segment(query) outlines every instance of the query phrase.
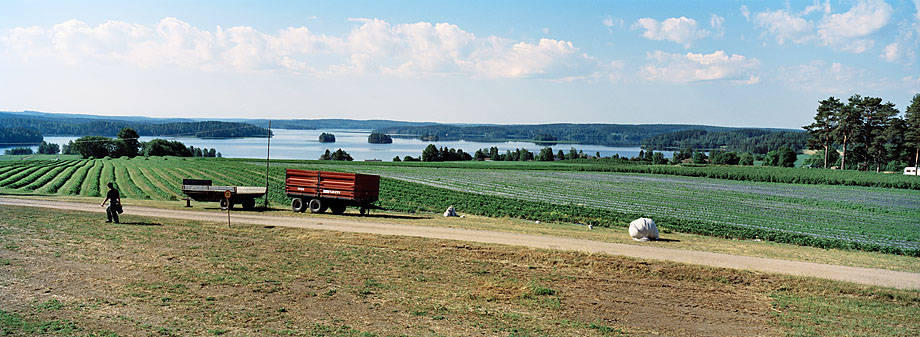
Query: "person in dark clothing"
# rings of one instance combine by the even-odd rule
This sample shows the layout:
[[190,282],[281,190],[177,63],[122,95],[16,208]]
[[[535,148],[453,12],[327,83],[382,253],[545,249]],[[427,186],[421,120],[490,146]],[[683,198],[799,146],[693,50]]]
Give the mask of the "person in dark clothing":
[[106,223],[110,223],[114,220],[115,223],[119,223],[118,212],[121,208],[120,195],[119,191],[115,189],[113,183],[109,182],[107,185],[109,189],[106,195],[106,199],[102,202],[101,206],[104,207],[107,201],[111,201],[108,208],[106,208],[107,219]]

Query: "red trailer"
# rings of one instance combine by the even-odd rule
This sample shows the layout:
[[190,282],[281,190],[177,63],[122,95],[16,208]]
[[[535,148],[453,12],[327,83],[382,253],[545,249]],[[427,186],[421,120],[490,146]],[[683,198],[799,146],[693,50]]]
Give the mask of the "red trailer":
[[287,169],[286,173],[285,188],[286,195],[292,199],[292,210],[296,212],[303,212],[308,209],[313,213],[322,213],[329,208],[333,214],[342,214],[348,206],[355,206],[360,208],[360,213],[364,215],[367,209],[377,209],[381,208],[372,203],[378,200],[380,177],[376,175]]

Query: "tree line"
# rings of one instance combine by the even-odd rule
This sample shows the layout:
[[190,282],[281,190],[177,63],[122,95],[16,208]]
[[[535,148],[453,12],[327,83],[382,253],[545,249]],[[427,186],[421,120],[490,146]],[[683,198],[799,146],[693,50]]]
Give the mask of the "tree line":
[[[920,156],[920,94],[915,94],[912,101],[902,115],[892,102],[882,103],[884,99],[877,97],[865,97],[854,93],[845,103],[832,96],[820,102],[812,124],[803,126],[810,136],[807,142],[810,149],[818,150],[823,159],[823,168],[834,167],[866,171],[899,170],[913,162],[915,167]],[[839,163],[835,158],[839,150]]]
[[0,127],[0,146],[9,145],[32,144],[37,144],[43,140],[43,137],[41,133],[34,129],[17,126],[11,127]]
[[[183,136],[204,138],[268,137],[269,133],[268,129],[245,123],[212,121],[156,123],[134,122],[119,120],[106,120],[82,118],[56,118],[36,117],[12,114],[0,114],[3,123],[8,128],[30,130],[38,135],[89,135],[116,136],[119,131],[125,128],[130,128],[136,131],[140,136]],[[40,138],[33,143],[41,142]],[[0,137],[8,133],[2,132]]]
[[462,140],[480,142],[507,141],[524,141],[542,144],[557,142],[606,145],[611,146],[640,145],[642,140],[654,135],[692,129],[700,129],[708,131],[723,131],[732,129],[724,127],[660,124],[637,125],[601,124],[580,124],[560,123],[558,124],[521,125],[451,125],[445,124],[392,126],[374,130],[378,132],[391,134],[412,135],[430,140],[451,141]]
[[175,140],[155,139],[145,142],[140,142],[138,133],[130,128],[124,128],[118,132],[117,138],[111,138],[103,136],[85,136],[69,142],[63,146],[61,152],[65,154],[77,154],[85,158],[105,158],[134,157],[141,155],[146,157],[153,156],[204,157],[222,157],[222,154],[214,149],[192,147]]
[[784,146],[797,152],[805,148],[809,134],[799,131],[782,131],[758,129],[745,129],[714,132],[694,129],[656,135],[643,140],[641,148],[653,150],[670,150],[688,148],[710,150],[722,149],[733,152],[764,155],[771,151]]

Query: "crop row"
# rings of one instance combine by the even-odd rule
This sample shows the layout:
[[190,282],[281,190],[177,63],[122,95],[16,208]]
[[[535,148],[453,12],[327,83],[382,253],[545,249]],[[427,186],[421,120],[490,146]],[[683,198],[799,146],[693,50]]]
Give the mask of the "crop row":
[[[335,164],[324,162],[273,162],[269,170],[267,199],[273,204],[285,207],[290,201],[283,193],[285,167],[379,174],[383,176],[380,205],[393,210],[439,212],[451,204],[466,213],[525,218],[544,221],[582,222],[608,226],[624,226],[629,220],[642,216],[652,217],[664,227],[676,231],[734,238],[758,238],[821,247],[852,248],[915,255],[920,251],[920,193],[910,190],[855,187],[758,183],[675,176],[623,173],[582,172],[557,170],[465,169],[410,166]],[[26,191],[99,197],[104,191],[104,184],[111,181],[117,185],[126,199],[178,200],[182,195],[179,185],[183,178],[210,179],[217,185],[265,186],[265,162],[219,159],[135,158],[110,160],[36,161],[21,163],[0,163],[0,186]]]

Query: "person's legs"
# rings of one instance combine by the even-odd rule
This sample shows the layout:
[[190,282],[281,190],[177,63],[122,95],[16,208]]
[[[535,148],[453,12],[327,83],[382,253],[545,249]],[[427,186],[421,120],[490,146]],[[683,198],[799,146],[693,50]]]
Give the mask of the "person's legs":
[[119,223],[119,220],[117,212],[114,208],[114,207],[110,205],[110,206],[106,208],[107,220],[108,218],[107,222],[111,222],[114,220],[115,223]]

